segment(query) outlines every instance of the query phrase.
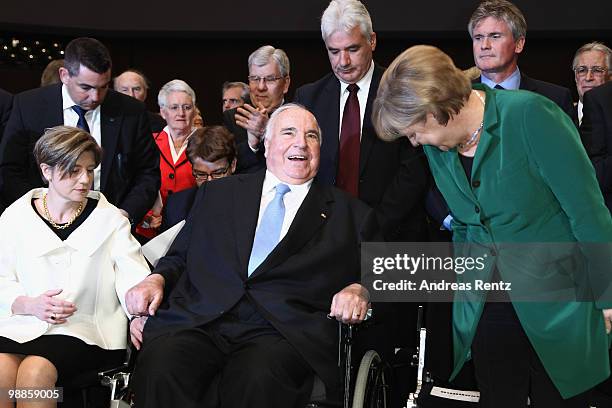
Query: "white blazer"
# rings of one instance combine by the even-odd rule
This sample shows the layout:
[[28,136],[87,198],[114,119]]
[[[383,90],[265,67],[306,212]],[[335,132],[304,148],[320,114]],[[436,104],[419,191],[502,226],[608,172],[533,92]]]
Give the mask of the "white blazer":
[[[140,245],[131,235],[129,221],[101,193],[92,191],[87,196],[98,199],[98,205],[84,222],[65,241],[61,240],[37,214],[31,204],[33,198],[42,197],[46,189],[33,189],[8,207],[0,217],[0,335],[21,343],[49,334],[62,334],[76,337],[88,344],[94,344],[104,349],[120,349],[126,347],[127,331],[127,311],[125,307],[125,292],[149,274],[148,266],[142,255]],[[78,310],[63,324],[51,325],[31,315],[13,315],[11,309],[14,300],[19,296],[36,297],[49,289],[64,289],[57,297],[75,303]]]

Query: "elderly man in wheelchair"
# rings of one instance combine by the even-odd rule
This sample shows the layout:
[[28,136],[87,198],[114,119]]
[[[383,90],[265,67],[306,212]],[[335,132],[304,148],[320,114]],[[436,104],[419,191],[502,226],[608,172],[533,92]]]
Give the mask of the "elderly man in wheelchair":
[[300,105],[286,104],[271,115],[264,137],[267,170],[252,174],[240,175],[205,183],[199,190],[190,216],[165,257],[161,259],[150,276],[129,291],[126,297],[129,311],[138,317],[131,322],[132,342],[141,349],[132,380],[136,407],[165,407],[305,407],[309,400],[315,376],[322,379],[328,400],[340,400],[341,377],[337,362],[338,326],[328,316],[349,324],[359,323],[365,318],[369,305],[369,293],[359,282],[361,241],[378,239],[376,224],[370,210],[359,201],[332,187],[320,185],[313,179],[318,169],[321,131],[313,115]]

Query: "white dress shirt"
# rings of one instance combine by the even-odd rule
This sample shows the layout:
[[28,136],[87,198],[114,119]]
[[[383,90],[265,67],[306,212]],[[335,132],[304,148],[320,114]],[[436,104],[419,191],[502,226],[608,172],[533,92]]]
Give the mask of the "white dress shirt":
[[[62,85],[63,119],[63,125],[77,127],[79,116],[72,108],[73,106],[78,105],[72,99],[69,94],[66,85]],[[100,105],[93,110],[90,110],[85,113],[85,118],[90,130],[90,134],[94,137],[99,146],[102,146],[101,141],[101,111]],[[100,191],[100,186],[101,164],[94,169],[94,177],[93,190]]]
[[173,163],[176,164],[179,159],[181,155],[185,150],[187,146],[189,139],[195,130],[196,129],[192,129],[192,131],[184,140],[180,148],[176,151],[174,144],[173,139],[170,132],[170,129],[167,125],[163,130],[168,136],[168,141],[169,147],[172,157]]
[[[371,81],[373,76],[374,66],[374,62],[371,61],[370,67],[365,75],[356,84],[359,88],[357,94],[359,102],[360,112],[360,140],[363,127],[363,121],[369,93]],[[350,93],[347,88],[350,84],[340,81],[340,113],[338,134],[338,138],[340,137],[344,108]]]
[[286,184],[291,190],[284,195],[283,200],[285,207],[285,214],[279,239],[279,243],[282,240],[288,231],[296,215],[312,184],[312,179],[305,183],[298,185],[286,183],[280,180],[268,170],[266,170],[261,199],[257,225],[258,230],[264,212],[268,205],[273,199],[276,193],[275,187],[280,183]]

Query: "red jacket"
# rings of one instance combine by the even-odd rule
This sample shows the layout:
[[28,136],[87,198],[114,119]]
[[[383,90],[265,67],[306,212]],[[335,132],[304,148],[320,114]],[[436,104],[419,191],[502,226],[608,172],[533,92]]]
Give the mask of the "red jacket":
[[[170,136],[164,131],[152,134],[160,152],[160,163],[161,183],[160,192],[163,205],[165,206],[168,196],[173,193],[196,186],[196,181],[192,174],[192,168],[191,164],[187,158],[186,150],[182,152],[176,163],[174,163],[168,140]],[[156,235],[156,230],[148,228],[143,228],[141,222],[136,229],[137,233],[151,239]],[[145,219],[153,213],[150,210],[145,217]]]

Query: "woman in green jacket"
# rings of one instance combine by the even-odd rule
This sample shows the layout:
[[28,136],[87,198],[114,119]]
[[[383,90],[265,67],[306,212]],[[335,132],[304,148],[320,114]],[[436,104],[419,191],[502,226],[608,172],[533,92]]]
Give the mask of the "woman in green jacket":
[[577,131],[570,118],[548,99],[530,92],[494,90],[479,84],[474,87],[448,56],[433,46],[415,46],[402,53],[391,65],[383,76],[373,110],[373,118],[378,134],[388,141],[406,136],[414,146],[423,145],[436,183],[447,202],[453,216],[453,241],[489,250],[488,267],[477,276],[466,273],[458,277],[459,281],[468,282],[476,278],[494,281],[512,282],[516,288],[494,302],[489,292],[456,292],[453,308],[454,377],[469,358],[473,359],[483,407],[525,407],[529,396],[533,407],[588,407],[587,391],[610,375],[608,335],[612,318],[612,256],[609,245],[612,241],[612,220],[599,190],[594,171],[582,146]]

